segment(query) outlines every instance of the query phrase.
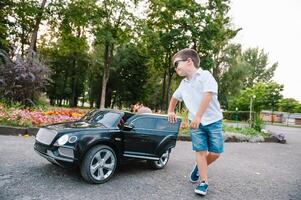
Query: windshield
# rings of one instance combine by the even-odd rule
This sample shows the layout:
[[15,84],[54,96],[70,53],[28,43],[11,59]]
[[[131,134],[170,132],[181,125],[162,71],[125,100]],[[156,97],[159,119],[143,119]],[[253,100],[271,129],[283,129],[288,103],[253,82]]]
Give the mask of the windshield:
[[105,126],[106,127],[113,127],[117,125],[117,119],[118,121],[122,113],[118,113],[110,111],[93,110],[86,114],[82,119],[83,120],[88,122],[92,124],[101,124]]

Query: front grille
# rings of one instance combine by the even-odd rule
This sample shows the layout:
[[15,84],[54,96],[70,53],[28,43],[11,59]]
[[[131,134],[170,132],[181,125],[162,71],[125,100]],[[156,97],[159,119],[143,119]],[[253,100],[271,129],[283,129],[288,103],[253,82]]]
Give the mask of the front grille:
[[50,145],[53,140],[57,134],[57,132],[56,131],[44,128],[40,128],[36,136],[36,140],[41,143],[48,145]]

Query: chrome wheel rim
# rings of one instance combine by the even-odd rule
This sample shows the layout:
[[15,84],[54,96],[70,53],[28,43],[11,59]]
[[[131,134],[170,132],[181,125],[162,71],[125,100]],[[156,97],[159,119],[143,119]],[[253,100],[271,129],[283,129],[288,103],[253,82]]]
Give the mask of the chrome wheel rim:
[[116,162],[113,154],[110,150],[106,149],[101,149],[103,150],[98,151],[93,157],[90,164],[90,172],[93,178],[99,181],[102,181],[108,178],[112,173],[115,167]]
[[164,167],[162,166],[166,165],[167,162],[169,157],[169,150],[166,151],[166,152],[162,154],[162,155],[158,161],[155,161],[156,165],[160,167]]

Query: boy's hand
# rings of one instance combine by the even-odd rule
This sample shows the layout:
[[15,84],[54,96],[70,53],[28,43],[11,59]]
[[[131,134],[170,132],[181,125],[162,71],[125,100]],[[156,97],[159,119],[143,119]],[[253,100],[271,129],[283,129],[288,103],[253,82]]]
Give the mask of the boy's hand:
[[168,121],[171,123],[175,123],[176,121],[176,114],[173,112],[168,112]]
[[193,129],[197,129],[198,128],[201,121],[201,118],[199,117],[194,117],[190,124],[190,128]]

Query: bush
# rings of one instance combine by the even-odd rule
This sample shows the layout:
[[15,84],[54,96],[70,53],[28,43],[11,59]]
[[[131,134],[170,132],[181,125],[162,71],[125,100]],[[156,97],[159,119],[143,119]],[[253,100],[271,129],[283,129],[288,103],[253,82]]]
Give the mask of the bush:
[[25,59],[18,56],[17,57],[16,61],[11,60],[8,55],[4,51],[0,49],[0,94],[1,98],[5,98],[7,102],[20,103],[27,106],[33,106],[36,104],[35,101],[38,97],[46,84],[49,80],[47,77],[50,71],[47,66],[45,66],[37,56],[25,58]]
[[[250,116],[250,112],[248,111],[224,111],[223,114],[224,119],[230,120],[247,121],[249,120]],[[254,120],[255,113],[256,112],[252,112],[252,117]]]
[[189,134],[189,125],[188,114],[188,110],[184,108],[182,109],[180,110],[182,111],[175,113],[182,118],[182,120],[180,128],[180,133],[183,135]]
[[227,126],[223,124],[222,131],[223,129],[223,132],[233,133],[237,133],[247,136],[257,136],[268,137],[269,135],[268,133],[262,132],[257,130],[253,128],[245,127],[239,127]]
[[257,114],[254,120],[255,121],[252,121],[251,127],[255,129],[256,131],[261,132],[263,126],[263,122],[264,123],[259,114]]

